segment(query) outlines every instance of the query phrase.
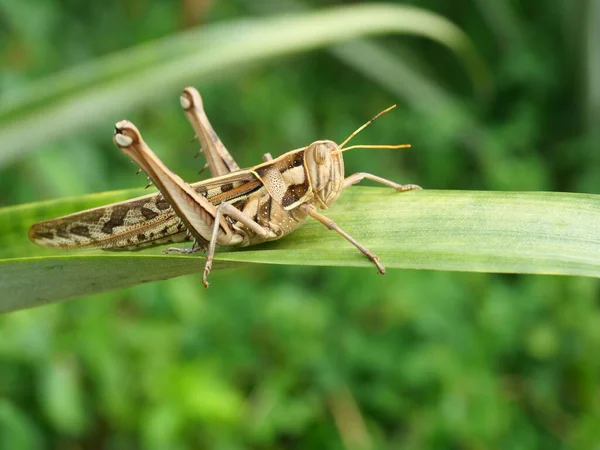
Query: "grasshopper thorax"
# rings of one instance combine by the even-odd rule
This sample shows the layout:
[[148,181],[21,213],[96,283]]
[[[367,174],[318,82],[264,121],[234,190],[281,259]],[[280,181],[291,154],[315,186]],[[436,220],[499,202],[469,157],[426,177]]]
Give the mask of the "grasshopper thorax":
[[344,176],[344,168],[343,157],[337,144],[329,140],[322,140],[312,143],[305,151],[304,159],[308,175],[308,181],[314,195],[315,201],[319,208],[324,209],[333,204],[338,198],[343,186]]

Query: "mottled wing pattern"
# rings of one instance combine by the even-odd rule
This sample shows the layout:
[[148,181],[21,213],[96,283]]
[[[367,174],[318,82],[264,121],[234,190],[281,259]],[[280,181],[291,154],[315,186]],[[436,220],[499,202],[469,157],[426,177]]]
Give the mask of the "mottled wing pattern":
[[29,237],[32,242],[45,247],[66,248],[86,247],[108,249],[125,249],[138,248],[154,244],[181,241],[185,239],[186,231],[183,225],[166,200],[159,193],[123,202],[117,203],[88,210],[34,224],[29,231]]
[[[32,226],[29,232],[29,237],[32,242],[45,247],[62,248],[97,248],[111,250],[143,248],[147,246],[172,242],[180,242],[186,239],[187,230],[168,202],[161,194],[154,194],[122,202],[108,205],[37,223]],[[242,204],[249,195],[261,189],[263,184],[250,172],[240,171],[192,184],[195,190],[216,205],[224,201]]]

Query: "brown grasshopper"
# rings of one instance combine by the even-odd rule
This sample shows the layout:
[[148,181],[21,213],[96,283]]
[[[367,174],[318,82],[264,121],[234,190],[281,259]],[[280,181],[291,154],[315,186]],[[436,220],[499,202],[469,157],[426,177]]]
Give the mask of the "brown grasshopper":
[[191,249],[169,248],[165,252],[191,253],[200,250],[207,251],[203,282],[208,288],[207,277],[211,269],[216,246],[247,246],[278,239],[293,231],[310,216],[348,240],[373,262],[382,275],[386,271],[377,256],[345,232],[333,221],[320,213],[318,209],[326,209],[336,201],[342,190],[367,178],[401,191],[420,189],[417,185],[401,185],[368,173],[357,173],[345,178],[342,152],[355,148],[404,148],[410,145],[361,145],[345,147],[348,142],[375,119],[395,106],[388,108],[360,127],[339,145],[329,140],[316,141],[308,146],[290,151],[274,159],[268,154],[264,155],[262,164],[246,169],[240,169],[213,129],[204,111],[200,94],[193,88],[186,88],[180,98],[181,104],[200,142],[213,178],[192,184],[188,184],[166,167],[145,142],[137,128],[131,122],[121,121],[116,124],[113,139],[117,146],[141,168],[161,192],[34,224],[29,231],[29,239],[40,246],[60,248],[73,248],[84,247],[112,250],[137,249],[150,245],[182,241],[194,237],[194,244]]

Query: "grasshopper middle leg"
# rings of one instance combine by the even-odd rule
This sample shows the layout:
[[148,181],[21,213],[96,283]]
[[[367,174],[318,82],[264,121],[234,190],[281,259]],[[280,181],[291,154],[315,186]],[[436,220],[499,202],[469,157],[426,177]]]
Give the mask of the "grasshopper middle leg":
[[211,270],[214,257],[217,240],[219,233],[219,224],[223,216],[225,215],[237,221],[262,238],[266,240],[269,236],[269,230],[260,225],[243,212],[228,203],[222,203],[217,208],[217,214],[207,252],[205,267],[203,275],[203,284],[207,289],[209,285],[207,278]]
[[321,214],[312,206],[305,206],[305,211],[312,217],[319,221],[329,229],[335,231],[351,243],[374,263],[377,269],[380,274],[385,274],[385,267],[381,264],[377,255],[357,241],[351,236],[343,230],[331,219]]

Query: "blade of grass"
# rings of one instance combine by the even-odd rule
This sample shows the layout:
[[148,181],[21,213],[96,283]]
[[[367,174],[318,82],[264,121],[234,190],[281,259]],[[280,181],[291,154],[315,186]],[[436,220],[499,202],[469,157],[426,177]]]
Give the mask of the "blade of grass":
[[[371,80],[378,83],[407,103],[413,108],[429,114],[447,114],[446,110],[450,108],[458,108],[457,99],[453,98],[451,93],[444,91],[437,82],[428,75],[403,59],[404,53],[400,55],[392,52],[376,42],[368,39],[357,39],[332,46],[327,50],[343,62]],[[281,0],[275,3],[268,0],[245,0],[244,3],[249,10],[258,14],[269,14],[297,12],[310,10],[310,6],[298,0]]]
[[[348,190],[327,213],[345,230],[376,253],[388,269],[399,268],[463,271],[600,276],[600,195],[539,192],[425,191],[397,194],[383,188],[356,187]],[[140,283],[202,271],[204,256],[162,255],[157,247],[136,252],[60,252],[39,248],[27,242],[27,231],[30,223],[84,207],[90,207],[138,194],[135,190],[0,209],[0,262],[0,285],[3,294],[0,301],[0,311],[5,312]],[[278,241],[244,249],[217,253],[217,262],[230,267],[238,263],[256,263],[335,266],[361,266],[369,269],[365,276],[377,276],[370,262],[339,236],[310,220],[294,233]]]
[[110,115],[122,115],[162,97],[175,95],[182,87],[222,74],[239,72],[240,68],[275,57],[325,46],[361,37],[393,33],[417,35],[432,39],[450,48],[461,59],[479,91],[489,89],[489,76],[473,45],[462,31],[441,16],[414,7],[398,5],[372,4],[337,7],[319,11],[206,26],[99,59],[40,81],[20,93],[8,93],[0,107],[0,166],[37,145],[91,126],[98,126],[100,119]]

